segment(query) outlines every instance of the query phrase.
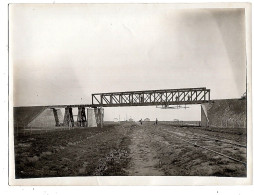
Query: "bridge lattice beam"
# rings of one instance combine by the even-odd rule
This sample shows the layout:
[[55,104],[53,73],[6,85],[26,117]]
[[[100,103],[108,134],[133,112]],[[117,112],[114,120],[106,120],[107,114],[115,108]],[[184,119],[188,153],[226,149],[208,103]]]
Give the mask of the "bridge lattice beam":
[[92,105],[95,106],[111,107],[122,106],[141,106],[164,105],[168,105],[191,104],[199,104],[210,101],[210,89],[202,88],[195,88],[173,89],[154,90],[140,91],[134,91],[120,92],[104,93],[100,93],[92,94]]

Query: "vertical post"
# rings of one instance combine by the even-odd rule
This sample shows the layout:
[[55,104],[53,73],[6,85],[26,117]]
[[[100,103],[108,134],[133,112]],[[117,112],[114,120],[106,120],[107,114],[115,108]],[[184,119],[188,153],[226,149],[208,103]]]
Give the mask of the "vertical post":
[[69,107],[69,113],[71,125],[71,127],[74,127],[74,121],[73,116],[72,107]]
[[100,122],[101,124],[100,123],[101,128],[103,128],[102,115],[102,109],[100,112]]
[[65,107],[64,121],[63,124],[64,122],[64,126],[68,126],[69,124],[69,112],[68,107]]
[[52,109],[54,116],[56,125],[55,123],[56,128],[58,125],[59,127],[59,120],[57,110],[56,108],[52,108]]
[[82,121],[81,110],[81,106],[78,106],[78,111],[77,122],[77,126],[80,127],[82,126]]
[[85,107],[82,107],[81,111],[82,121],[82,126],[85,127],[86,125],[87,120],[86,113],[85,109],[86,111]]
[[90,108],[87,108],[87,119],[86,126],[87,128],[89,123],[89,119],[88,112],[89,112],[88,109]]
[[167,91],[165,94],[166,95],[165,104],[167,108],[168,95]]

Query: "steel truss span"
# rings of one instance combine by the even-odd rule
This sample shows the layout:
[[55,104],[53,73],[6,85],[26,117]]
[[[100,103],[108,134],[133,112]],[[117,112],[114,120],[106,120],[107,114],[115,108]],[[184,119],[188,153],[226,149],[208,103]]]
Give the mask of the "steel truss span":
[[194,104],[199,104],[204,103],[210,101],[210,89],[202,88],[195,88],[173,89],[154,90],[140,91],[134,91],[120,92],[104,93],[100,93],[92,94],[92,105],[95,106],[111,107],[122,106],[141,106],[164,105],[171,105]]

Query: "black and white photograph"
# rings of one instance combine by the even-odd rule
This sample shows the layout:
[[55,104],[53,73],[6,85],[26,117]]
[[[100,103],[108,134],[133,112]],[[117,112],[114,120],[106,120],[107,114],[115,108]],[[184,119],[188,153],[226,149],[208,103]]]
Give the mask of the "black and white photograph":
[[174,185],[181,180],[183,184],[198,185],[205,184],[218,185],[220,180],[234,184],[248,184],[252,176],[251,147],[252,143],[251,102],[251,86],[250,25],[250,5],[246,3],[212,5],[184,4],[9,4],[9,135],[9,180],[12,185],[32,184],[32,180],[39,185],[54,185],[51,181],[58,177],[57,184],[61,185],[62,178],[64,185],[90,185],[96,177],[107,183],[107,179],[114,179],[109,185],[135,185],[133,178],[138,180],[151,178],[153,184]]

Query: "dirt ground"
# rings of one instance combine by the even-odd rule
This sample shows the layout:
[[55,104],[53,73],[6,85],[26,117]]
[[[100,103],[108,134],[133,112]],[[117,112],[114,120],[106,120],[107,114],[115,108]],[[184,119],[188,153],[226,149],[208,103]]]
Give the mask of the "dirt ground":
[[[67,176],[102,176],[106,175],[119,176],[211,176],[246,177],[246,129],[204,129],[196,127],[184,127],[172,126],[164,123],[156,125],[152,123],[144,123],[143,125],[133,122],[125,122],[120,124],[109,124],[102,128],[87,128],[83,129],[79,128],[68,130],[35,131],[31,132],[21,132],[15,135],[15,165],[16,178],[56,177]],[[223,156],[215,152],[223,153]]]

